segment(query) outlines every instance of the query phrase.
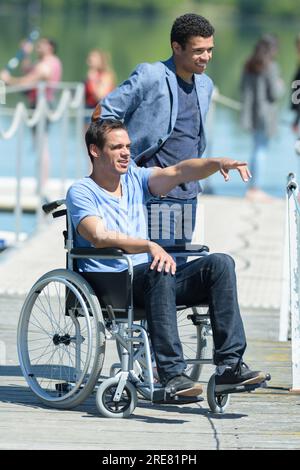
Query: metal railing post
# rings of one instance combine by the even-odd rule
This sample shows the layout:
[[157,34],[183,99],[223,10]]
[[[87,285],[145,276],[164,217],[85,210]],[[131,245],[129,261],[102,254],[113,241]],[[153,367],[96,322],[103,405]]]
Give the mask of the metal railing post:
[[61,120],[61,176],[61,188],[60,192],[61,198],[65,196],[66,183],[67,173],[67,168],[68,146],[68,136],[69,118],[68,107],[66,107],[63,113]]
[[300,216],[298,204],[298,186],[295,180],[294,174],[290,174],[288,177],[287,191],[288,195],[289,232],[289,254],[290,276],[290,300],[291,322],[292,359],[292,385],[291,392],[300,392],[300,277],[300,238],[299,227]]
[[290,285],[289,281],[290,277],[289,268],[289,222],[288,199],[288,189],[286,192],[286,200],[285,205],[286,209],[285,220],[285,230],[284,239],[283,260],[282,279],[281,298],[280,313],[279,326],[279,335],[278,340],[283,342],[288,340],[288,336],[290,317]]
[[45,93],[45,83],[38,83],[38,96],[37,107],[40,107],[41,113],[36,128],[36,137],[37,159],[37,181],[36,192],[38,201],[37,202],[37,227],[39,228],[41,224],[43,219],[42,207],[42,202],[44,198],[45,183],[46,183],[44,174],[45,170],[45,163],[44,158],[46,139],[46,117],[47,107]]
[[15,243],[18,243],[20,241],[21,225],[22,212],[21,199],[21,191],[22,169],[22,156],[24,145],[23,146],[24,134],[24,123],[25,122],[21,121],[19,126],[17,138],[16,161],[16,199],[14,212],[15,220]]
[[84,84],[80,84],[78,87],[78,92],[80,97],[78,105],[76,109],[75,123],[76,143],[76,173],[75,175],[77,179],[83,176],[85,172],[86,168],[82,169],[82,163],[83,145],[84,127],[85,123],[84,108]]

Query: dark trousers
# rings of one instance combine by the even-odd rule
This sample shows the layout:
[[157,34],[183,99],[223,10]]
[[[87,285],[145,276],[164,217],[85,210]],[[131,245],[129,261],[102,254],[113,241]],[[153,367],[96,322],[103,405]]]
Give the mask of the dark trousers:
[[160,380],[164,383],[174,376],[182,373],[186,366],[183,357],[182,349],[177,329],[176,304],[191,306],[206,302],[209,306],[215,349],[214,356],[215,365],[220,365],[237,363],[242,357],[246,347],[246,339],[238,304],[234,261],[230,256],[223,254],[211,254],[197,259],[177,267],[177,271],[175,276],[149,269],[150,263],[139,265],[134,268],[133,292],[135,305],[145,307],[150,336],[155,356]]

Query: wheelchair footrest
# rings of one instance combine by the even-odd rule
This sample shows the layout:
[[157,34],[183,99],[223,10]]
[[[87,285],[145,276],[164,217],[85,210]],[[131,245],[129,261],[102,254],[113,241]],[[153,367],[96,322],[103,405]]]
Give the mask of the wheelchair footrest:
[[225,389],[221,391],[216,391],[216,396],[220,396],[229,394],[240,393],[248,392],[249,393],[253,391],[258,388],[266,388],[267,386],[266,381],[256,384],[240,385],[236,387],[233,386],[232,388]]
[[168,393],[166,392],[164,388],[160,388],[162,389],[158,389],[153,392],[153,397],[152,402],[155,404],[162,404],[181,405],[195,403],[204,401],[204,398],[199,396],[193,397],[177,396],[179,395],[172,396]]

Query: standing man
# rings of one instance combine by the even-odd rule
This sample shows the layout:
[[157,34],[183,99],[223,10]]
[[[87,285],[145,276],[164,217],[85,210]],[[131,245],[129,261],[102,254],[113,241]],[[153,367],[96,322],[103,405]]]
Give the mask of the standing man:
[[[126,126],[132,141],[132,156],[138,166],[164,168],[188,159],[201,157],[206,147],[204,124],[213,89],[213,84],[210,78],[204,73],[211,58],[214,45],[214,29],[207,19],[199,15],[191,13],[176,18],[171,30],[171,38],[172,56],[166,62],[146,63],[138,65],[131,76],[97,106],[93,115],[93,120],[101,119],[105,120],[109,119],[122,120]],[[149,236],[162,245],[181,244],[191,240],[196,218],[197,197],[201,189],[198,180],[181,184],[159,199],[148,203],[149,217]],[[186,261],[177,259],[177,264]]]

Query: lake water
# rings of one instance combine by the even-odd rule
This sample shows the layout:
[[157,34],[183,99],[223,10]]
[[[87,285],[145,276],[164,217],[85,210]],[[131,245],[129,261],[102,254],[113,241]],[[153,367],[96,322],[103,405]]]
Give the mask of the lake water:
[[[35,22],[34,26],[40,26],[42,35],[55,38],[59,46],[59,54],[63,61],[65,81],[83,81],[86,71],[85,58],[90,48],[99,47],[109,51],[118,82],[126,78],[138,62],[153,61],[166,58],[170,55],[169,38],[170,26],[175,17],[189,9],[183,0],[181,10],[155,18],[92,15],[84,17],[75,9],[68,11],[41,15]],[[271,18],[255,17],[241,19],[224,9],[215,9],[206,6],[196,11],[210,18],[216,29],[214,57],[208,68],[208,72],[223,95],[239,100],[239,81],[242,65],[250,52],[258,36],[266,32],[277,32],[281,46],[278,59],[287,88],[286,96],[282,104],[281,121],[278,135],[271,143],[269,151],[268,166],[264,179],[264,189],[274,196],[283,197],[287,174],[292,171],[300,174],[300,161],[294,151],[295,136],[290,129],[292,118],[289,109],[290,84],[294,72],[296,57],[294,47],[294,39],[299,27],[299,18],[289,22],[275,21]],[[243,160],[248,160],[251,149],[251,140],[249,135],[240,129],[238,113],[218,105],[214,121],[213,142],[211,156],[226,156]],[[12,11],[8,8],[0,11],[0,68],[14,55],[19,42],[33,27],[33,20],[22,10]],[[225,183],[220,175],[216,174],[210,178],[210,189],[216,194],[240,197],[244,195],[246,187],[234,173],[229,183]],[[16,140],[0,141],[0,177],[15,175]],[[59,124],[54,124],[50,129],[51,177],[59,177],[63,171]],[[31,133],[27,131],[24,141],[24,158],[22,168],[22,176],[34,176],[36,171],[36,157],[33,146]],[[71,179],[77,175],[74,163],[74,128],[71,124],[66,160],[64,163],[66,176]],[[14,224],[13,214],[0,214],[0,230],[13,230]],[[34,216],[25,214],[23,218],[23,231],[32,232],[35,222]],[[87,170],[87,156],[82,154],[80,174],[85,174]],[[5,129],[8,125],[8,120],[0,120],[0,126]]]

